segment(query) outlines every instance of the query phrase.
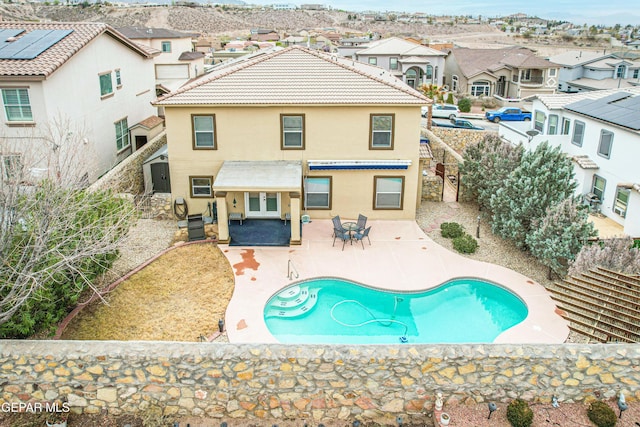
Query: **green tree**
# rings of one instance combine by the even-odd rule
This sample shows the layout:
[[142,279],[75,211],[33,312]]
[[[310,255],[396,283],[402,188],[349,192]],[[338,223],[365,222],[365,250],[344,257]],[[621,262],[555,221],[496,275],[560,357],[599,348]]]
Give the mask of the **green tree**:
[[545,141],[533,151],[525,152],[519,166],[511,173],[502,186],[491,196],[490,207],[492,214],[491,224],[493,232],[504,238],[511,239],[519,248],[526,248],[526,236],[532,232],[537,221],[541,220],[552,207],[572,195],[577,185],[573,178],[573,169],[570,159],[557,147],[552,147]]
[[522,145],[513,146],[512,144],[505,142],[496,134],[488,134],[481,140],[467,145],[463,154],[463,162],[460,166],[461,179],[465,188],[478,203],[481,208],[489,208],[490,196],[496,193],[503,185],[508,176],[519,166],[524,150]]
[[471,110],[471,100],[467,98],[461,98],[458,102],[458,106],[461,112],[470,112]]
[[584,246],[577,255],[575,259],[571,264],[569,270],[569,275],[577,275],[597,266],[628,274],[633,274],[640,275],[640,248],[634,246],[634,241],[629,237],[621,237],[617,238],[607,239],[597,243]]
[[454,104],[454,98],[452,93],[450,92],[449,92],[446,99],[446,103],[450,104]]
[[542,220],[533,222],[534,230],[526,236],[526,242],[531,253],[549,268],[549,277],[552,271],[562,277],[566,274],[568,264],[574,260],[576,256],[589,239],[597,234],[592,223],[588,218],[588,213],[584,206],[574,197],[570,197],[551,208]]

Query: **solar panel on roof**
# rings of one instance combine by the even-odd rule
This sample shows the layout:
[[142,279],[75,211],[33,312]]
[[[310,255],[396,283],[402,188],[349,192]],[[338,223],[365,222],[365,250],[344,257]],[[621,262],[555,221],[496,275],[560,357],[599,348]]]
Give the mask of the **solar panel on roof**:
[[7,39],[14,37],[24,32],[26,30],[20,29],[4,29],[0,30],[0,41],[3,43],[0,43],[0,50],[11,44],[11,42],[8,42]]
[[72,32],[74,30],[34,30],[13,42],[8,43],[4,48],[0,50],[0,59],[31,59],[35,58],[41,53],[45,51]]
[[634,96],[628,92],[620,92],[598,99],[592,99],[579,101],[564,107],[568,110],[572,111],[635,130],[640,130],[640,116],[637,111],[640,111],[640,97]]

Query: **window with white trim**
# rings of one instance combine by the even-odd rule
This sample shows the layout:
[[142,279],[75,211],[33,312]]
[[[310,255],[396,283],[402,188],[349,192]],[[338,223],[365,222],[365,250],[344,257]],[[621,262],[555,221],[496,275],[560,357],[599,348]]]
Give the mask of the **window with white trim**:
[[599,199],[601,203],[603,202],[604,198],[604,194],[606,186],[606,180],[598,175],[594,175],[593,178],[592,187],[591,192],[595,194]]
[[116,70],[115,71],[115,76],[116,84],[117,88],[120,88],[122,85],[121,71],[118,69]]
[[614,212],[624,218],[626,215],[627,208],[630,195],[630,188],[617,187],[616,191],[616,195],[613,210]]
[[372,65],[377,65],[377,57],[369,57],[368,59],[368,63]]
[[109,73],[100,74],[99,76],[100,92],[101,97],[104,97],[109,95],[113,93],[113,89],[112,82],[111,72],[107,72]]
[[577,120],[574,123],[573,135],[572,136],[571,142],[576,145],[578,146],[582,146],[583,142],[584,135],[585,129],[585,123]]
[[620,64],[622,65],[618,65],[616,69],[616,78],[625,78],[626,76],[626,72],[627,68],[626,65]]
[[426,71],[425,78],[431,80],[433,79],[433,68],[431,65],[427,65],[426,67]]
[[125,118],[115,123],[116,135],[116,143],[118,152],[124,149],[129,147],[130,143],[129,135],[128,130],[128,123],[127,118]]
[[172,51],[171,46],[171,41],[162,41],[161,46],[161,51],[164,53],[169,53]]
[[215,132],[215,116],[211,115],[204,116],[202,115],[192,115],[193,135],[193,149],[216,149]]
[[394,114],[384,115],[378,115],[372,114],[370,117],[370,149],[393,149],[393,143],[394,121],[395,116]]
[[549,76],[551,77],[555,77],[557,74],[557,69],[553,68],[549,69]]
[[459,79],[457,75],[452,75],[452,85],[451,90],[453,91],[457,91],[458,89]]
[[479,80],[473,82],[471,88],[471,92],[470,92],[472,96],[489,96],[490,92],[490,83],[487,81]]
[[305,180],[305,197],[304,201],[306,209],[331,209],[331,177],[307,177]]
[[640,69],[634,69],[633,72],[633,77],[631,77],[636,79],[640,77]]
[[612,132],[605,130],[601,130],[600,138],[599,142],[598,151],[598,155],[606,158],[610,158],[613,138],[614,134]]
[[305,119],[304,115],[293,115],[281,114],[281,126],[282,134],[281,149],[304,149],[304,125]]
[[545,119],[546,117],[544,112],[540,111],[535,111],[534,118],[534,129],[535,129],[542,133],[544,132],[544,127]]
[[189,176],[190,184],[190,192],[192,198],[205,197],[213,197],[212,187],[213,177],[211,176]]
[[568,135],[570,134],[571,124],[571,120],[567,118],[563,118],[562,121],[562,135]]
[[403,199],[404,177],[388,177],[374,176],[374,194],[375,196],[373,209],[403,209]]
[[1,90],[6,117],[8,121],[33,121],[32,109],[31,108],[28,89],[24,88],[5,88]]
[[398,58],[394,57],[390,58],[390,70],[398,70]]
[[556,115],[549,115],[548,125],[547,132],[548,135],[556,135],[558,131],[558,125],[559,117]]

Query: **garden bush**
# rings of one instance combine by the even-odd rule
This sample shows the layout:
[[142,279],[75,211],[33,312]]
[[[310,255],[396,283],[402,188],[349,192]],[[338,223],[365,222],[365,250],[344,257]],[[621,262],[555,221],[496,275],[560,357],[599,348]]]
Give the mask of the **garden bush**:
[[533,422],[534,415],[527,402],[521,399],[515,399],[508,404],[507,411],[507,419],[513,427],[530,427]]
[[454,222],[448,223],[450,222],[446,222],[441,224],[440,228],[441,230],[441,235],[446,238],[457,238],[463,235],[464,231],[463,227],[459,224]]
[[471,100],[468,98],[463,98],[458,101],[458,106],[460,111],[463,112],[470,112],[471,110]]
[[612,408],[603,401],[596,400],[591,403],[587,411],[588,418],[598,427],[615,427],[617,420],[616,415]]
[[446,103],[449,104],[454,104],[454,98],[452,93],[448,93],[446,100]]
[[457,237],[453,239],[453,246],[456,251],[463,253],[469,254],[475,252],[478,246],[477,240],[470,235],[465,233],[461,236]]

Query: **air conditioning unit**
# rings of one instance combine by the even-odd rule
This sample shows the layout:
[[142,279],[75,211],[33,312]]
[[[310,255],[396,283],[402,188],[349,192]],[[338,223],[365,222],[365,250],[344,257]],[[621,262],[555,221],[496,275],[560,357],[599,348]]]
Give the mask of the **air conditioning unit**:
[[615,206],[613,210],[614,212],[615,213],[619,215],[624,218],[626,215],[626,209],[621,208],[623,207]]

